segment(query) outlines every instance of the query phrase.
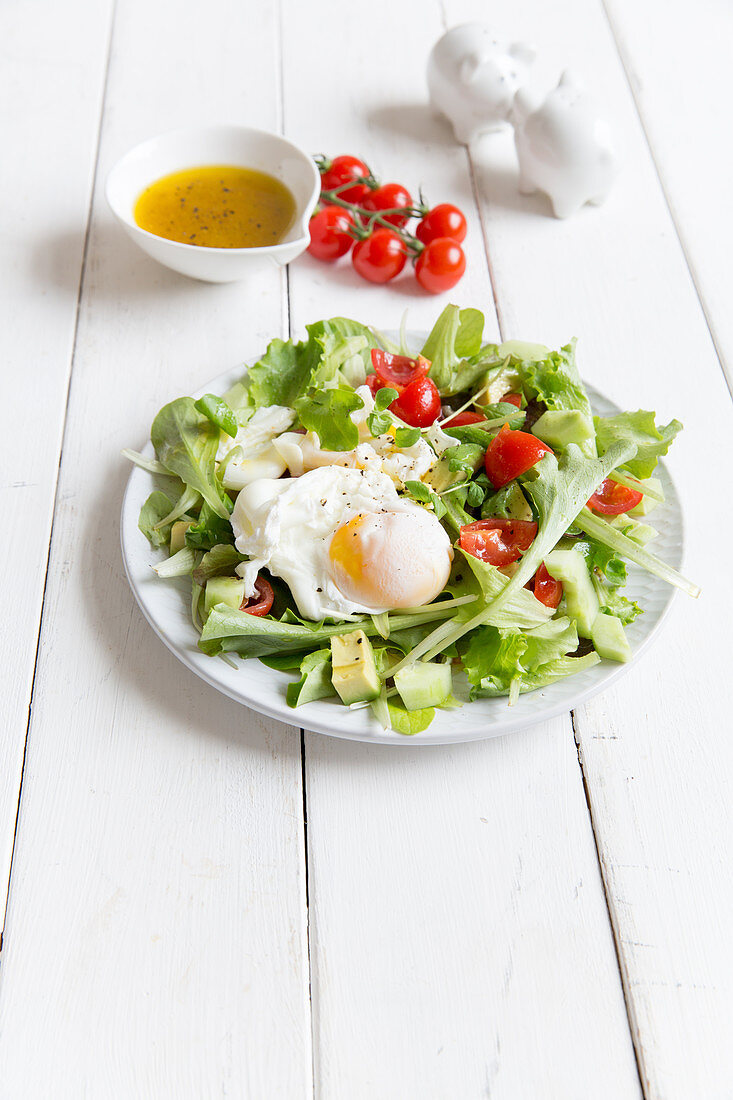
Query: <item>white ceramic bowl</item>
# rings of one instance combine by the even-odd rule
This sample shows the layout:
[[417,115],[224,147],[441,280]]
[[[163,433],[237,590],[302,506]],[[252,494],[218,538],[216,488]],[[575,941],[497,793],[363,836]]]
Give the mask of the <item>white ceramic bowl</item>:
[[[107,177],[106,195],[109,206],[131,239],[150,256],[162,264],[182,274],[208,282],[230,282],[254,275],[265,266],[285,265],[302,253],[309,243],[308,222],[320,192],[320,177],[313,160],[293,143],[274,133],[234,124],[174,131],[148,140],[132,149],[116,164]],[[209,164],[229,164],[259,170],[274,176],[288,187],[295,199],[296,213],[292,226],[281,243],[264,247],[218,248],[192,245],[169,240],[142,229],[134,220],[134,206],[141,192],[149,185],[167,173]]]

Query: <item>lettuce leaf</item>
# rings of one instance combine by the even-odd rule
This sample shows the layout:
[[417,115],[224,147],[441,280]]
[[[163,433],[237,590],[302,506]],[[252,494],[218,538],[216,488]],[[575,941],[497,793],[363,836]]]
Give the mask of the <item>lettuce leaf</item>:
[[520,370],[525,386],[531,391],[532,395],[545,404],[549,410],[577,410],[585,414],[591,421],[593,416],[591,405],[577,367],[575,359],[575,348],[576,340],[572,340],[569,344],[556,351],[550,352],[547,358],[540,360],[522,361]]
[[[258,617],[219,603],[211,610],[203,629],[198,648],[210,655],[225,651],[238,652],[242,657],[262,656],[322,648],[333,636],[361,629],[370,637],[379,633],[371,617],[367,616],[351,622],[323,623],[307,623],[291,613],[279,621],[268,617]],[[414,628],[426,623],[433,623],[455,615],[456,609],[449,600],[444,607],[439,603],[426,606],[423,611],[407,613],[389,613],[388,618],[391,639],[407,628]]]
[[315,431],[319,437],[322,449],[332,451],[349,451],[356,447],[359,441],[358,429],[351,419],[350,413],[365,406],[362,399],[350,386],[339,386],[329,389],[309,389],[307,393],[295,400],[294,404],[302,424],[306,429]]
[[181,397],[163,407],[154,419],[151,431],[151,438],[159,461],[172,473],[177,475],[192,490],[200,493],[211,509],[221,518],[226,519],[234,506],[221,489],[215,475],[215,460],[220,438],[220,432],[211,421],[198,413],[191,397]]
[[435,708],[426,708],[409,711],[398,702],[389,701],[388,705],[390,724],[393,731],[406,736],[412,736],[425,730],[433,721],[435,714]]
[[299,343],[277,339],[271,341],[264,356],[248,370],[248,397],[250,405],[256,408],[269,405],[293,406],[297,398],[311,387],[319,387],[335,381],[353,382],[348,370],[349,360],[359,357],[360,369],[365,374],[371,363],[370,350],[380,345],[371,330],[359,322],[338,317],[317,322],[307,327],[308,339]]
[[465,672],[472,686],[472,699],[481,694],[509,694],[514,681],[535,676],[545,668],[574,651],[578,645],[578,635],[574,624],[564,616],[544,623],[526,632],[483,626],[472,633],[462,657]]
[[673,420],[667,425],[657,426],[655,422],[655,413],[647,410],[638,410],[634,412],[624,412],[613,417],[594,417],[599,452],[603,453],[613,444],[620,441],[633,443],[636,448],[636,454],[634,458],[625,463],[625,468],[636,477],[642,479],[650,477],[657,465],[659,457],[666,455],[670,445],[683,426],[678,420]]
[[[558,680],[586,670],[600,663],[601,657],[593,651],[581,657],[575,657],[565,656],[549,662],[533,672],[521,675],[519,686],[519,692],[523,694],[546,686]],[[507,694],[506,690],[496,688],[489,678],[475,694],[479,696],[494,697]]]
[[290,340],[286,341],[276,338],[270,342],[263,357],[248,370],[248,395],[250,404],[256,408],[272,405],[291,406],[295,398],[301,391],[309,375],[311,366],[305,352],[305,343],[296,343]]

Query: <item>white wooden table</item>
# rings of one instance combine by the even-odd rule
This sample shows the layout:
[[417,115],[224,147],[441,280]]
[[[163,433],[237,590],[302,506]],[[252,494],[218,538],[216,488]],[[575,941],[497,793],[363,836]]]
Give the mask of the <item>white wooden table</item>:
[[[733,599],[730,580],[732,408],[724,371],[733,364],[732,278],[731,7],[722,0],[576,0],[483,4],[478,0],[395,0],[364,5],[177,0],[36,0],[0,11],[2,437],[3,629],[0,706],[0,890],[7,899],[0,959],[0,1095],[4,1100],[203,1097],[462,1100],[722,1100],[733,1097],[733,821]],[[104,178],[117,157],[142,138],[185,123],[236,121],[281,130],[309,150],[364,155],[378,172],[469,211],[468,273],[451,298],[484,309],[491,333],[558,344],[577,334],[584,376],[623,406],[652,408],[687,425],[668,461],[684,501],[688,574],[705,586],[697,604],[680,596],[659,642],[615,687],[573,713],[506,738],[447,749],[393,751],[301,733],[242,708],[198,681],[163,648],[138,611],[123,575],[117,531],[127,470],[119,449],[142,444],[156,409],[313,319],[343,313],[394,328],[409,305],[411,327],[427,327],[445,301],[416,294],[410,281],[384,290],[305,258],[255,286],[196,284],[156,266],[123,237],[103,201]],[[490,16],[499,35],[535,41],[546,86],[572,64],[598,92],[623,146],[624,170],[607,206],[558,223],[544,199],[519,197],[510,135],[484,139],[469,158],[427,110],[423,67],[431,44],[447,25]]]

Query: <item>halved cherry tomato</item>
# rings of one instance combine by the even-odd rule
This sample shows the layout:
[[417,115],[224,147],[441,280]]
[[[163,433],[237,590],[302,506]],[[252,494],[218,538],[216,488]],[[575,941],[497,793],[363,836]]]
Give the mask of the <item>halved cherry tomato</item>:
[[[321,176],[321,190],[334,190],[351,181],[371,175],[368,167],[361,159],[348,155],[334,157],[330,166]],[[371,191],[367,183],[360,183],[339,192],[339,197],[348,202],[361,203]]]
[[539,567],[533,579],[533,593],[539,601],[549,608],[556,609],[560,602],[563,592],[563,584],[551,576],[543,562]]
[[536,464],[547,453],[553,453],[547,445],[531,434],[517,430],[512,430],[505,424],[489,445],[485,457],[485,467],[487,475],[495,488],[501,488]]
[[248,599],[245,599],[240,606],[240,610],[244,611],[249,614],[260,617],[268,614],[274,602],[274,592],[272,586],[266,578],[260,574],[257,578],[255,582],[256,595]]
[[440,238],[450,238],[460,244],[465,238],[467,231],[467,225],[465,216],[459,208],[449,203],[442,203],[431,209],[420,221],[415,231],[416,238],[426,245],[433,240]]
[[464,526],[460,529],[459,544],[462,550],[481,560],[498,567],[507,565],[519,559],[522,553],[527,550],[536,536],[538,527],[535,521],[512,520],[492,517]]
[[517,393],[509,393],[502,396],[501,401],[503,403],[509,403],[514,405],[518,408],[521,408],[521,395]]
[[378,228],[367,238],[357,242],[352,253],[352,262],[355,269],[364,279],[373,283],[381,284],[391,280],[401,272],[406,262],[406,248],[404,242],[391,230],[384,228]]
[[594,494],[590,498],[587,503],[588,507],[601,514],[610,515],[617,515],[628,511],[640,503],[643,498],[643,493],[628,488],[617,483],[610,479],[605,479]]
[[456,427],[480,423],[487,419],[480,413],[468,411],[464,411],[454,415],[442,423],[441,427]]
[[366,383],[372,395],[376,395],[377,391],[383,387],[384,383],[376,373],[366,376]]
[[320,261],[331,262],[346,254],[354,243],[354,239],[348,232],[349,226],[354,224],[354,219],[350,211],[333,205],[325,205],[309,221],[310,242],[307,251]]
[[465,256],[460,244],[450,238],[444,237],[433,240],[424,248],[415,261],[415,275],[420,286],[429,293],[438,294],[450,289],[459,281],[465,272],[466,264]]
[[426,377],[420,377],[408,385],[389,407],[392,412],[406,423],[415,427],[427,427],[433,424],[441,412],[441,401],[439,392],[432,380]]
[[371,356],[372,365],[383,386],[389,386],[395,389],[400,393],[416,379],[426,376],[431,366],[431,362],[419,354],[416,358],[393,354],[381,349],[371,349]]
[[[361,202],[361,206],[370,213],[379,213],[397,208],[412,207],[412,198],[408,190],[399,183],[387,183],[368,193]],[[400,227],[406,224],[409,218],[409,214],[404,215],[397,213],[385,215],[385,220],[391,224]]]

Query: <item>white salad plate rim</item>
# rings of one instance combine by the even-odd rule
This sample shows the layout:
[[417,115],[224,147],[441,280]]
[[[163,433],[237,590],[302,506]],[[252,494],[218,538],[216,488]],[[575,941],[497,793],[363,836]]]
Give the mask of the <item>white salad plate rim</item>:
[[[505,697],[478,699],[456,709],[438,710],[430,727],[411,737],[380,728],[369,707],[350,709],[335,697],[311,702],[294,709],[287,706],[285,693],[295,674],[270,669],[256,658],[243,659],[234,653],[227,654],[228,661],[205,655],[197,646],[198,634],[190,618],[189,578],[161,580],[152,567],[165,558],[165,552],[153,548],[138,527],[139,509],[156,486],[156,475],[134,466],[127,483],[121,513],[121,550],[127,578],[142,612],[162,642],[193,673],[230,698],[254,710],[289,725],[343,739],[404,747],[445,745],[497,737],[529,727],[572,710],[611,685],[632,668],[653,641],[670,610],[677,589],[629,564],[629,579],[623,594],[638,601],[645,612],[626,628],[634,657],[624,665],[603,659],[600,664],[523,695],[510,707]],[[682,512],[674,483],[663,461],[654,473],[661,480],[666,499],[653,514],[659,533],[654,545],[655,552],[677,570],[682,566],[684,535]],[[196,398],[208,392],[223,393],[247,371],[245,363],[212,379],[191,395]],[[589,384],[585,383],[595,413],[612,415],[622,410]],[[141,452],[147,457],[155,457],[151,442]]]

